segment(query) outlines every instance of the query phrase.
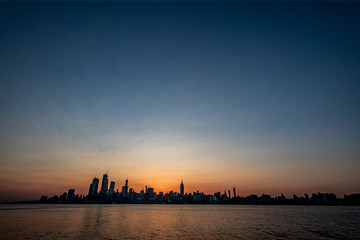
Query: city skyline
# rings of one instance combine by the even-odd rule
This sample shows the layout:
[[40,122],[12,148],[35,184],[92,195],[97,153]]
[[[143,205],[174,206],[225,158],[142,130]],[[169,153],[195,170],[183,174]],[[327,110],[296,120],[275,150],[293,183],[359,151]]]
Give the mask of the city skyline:
[[275,205],[360,205],[360,193],[345,194],[342,198],[333,193],[323,193],[319,192],[310,194],[306,193],[299,195],[294,194],[290,197],[283,195],[272,196],[263,192],[261,195],[253,194],[246,196],[238,195],[235,187],[231,190],[229,189],[222,192],[219,191],[212,194],[207,194],[198,190],[193,192],[186,192],[183,180],[182,179],[177,192],[175,189],[166,192],[158,191],[153,187],[147,185],[138,192],[133,188],[129,184],[127,177],[123,186],[115,191],[115,182],[111,181],[110,186],[108,172],[103,174],[100,189],[99,186],[99,178],[95,177],[90,184],[88,194],[79,194],[73,188],[61,194],[52,196],[42,195],[39,200],[33,200],[26,203],[57,204],[148,204],[252,204]]
[[[324,191],[309,191],[284,194],[284,191],[280,191],[276,193],[263,192],[257,191],[251,191],[247,192],[235,187],[224,188],[223,190],[217,189],[214,193],[205,192],[195,186],[186,192],[185,190],[183,178],[178,186],[178,189],[169,187],[165,191],[152,185],[143,184],[138,190],[132,186],[130,187],[127,176],[124,181],[125,183],[123,187],[119,181],[116,186],[116,182],[112,180],[110,182],[109,170],[107,170],[100,179],[97,174],[93,179],[88,188],[88,193],[81,192],[85,188],[81,187],[81,191],[76,191],[76,188],[69,186],[67,190],[62,194],[55,188],[52,192],[42,193],[40,203],[44,197],[51,199],[58,197],[72,201],[79,198],[85,199],[91,197],[101,197],[102,201],[104,196],[110,196],[114,194],[123,197],[129,197],[131,193],[137,195],[142,194],[142,199],[144,193],[148,194],[148,188],[154,194],[152,199],[156,199],[160,195],[170,195],[175,197],[182,196],[188,197],[192,195],[200,194],[208,197],[211,196],[215,196],[215,198],[212,203],[216,203],[216,196],[227,199],[229,200],[235,198],[242,199],[246,199],[252,196],[260,199],[266,197],[265,205],[271,197],[274,200],[279,201],[280,197],[287,201],[290,200],[292,201],[294,196],[298,197],[299,195],[304,201],[304,196],[307,196],[317,194],[325,196]],[[358,204],[358,197],[360,193],[354,192],[352,193],[348,192],[340,196],[336,194],[333,196],[343,197],[347,196],[353,197],[353,204]],[[38,199],[6,199],[2,202],[35,201]],[[334,194],[331,190],[325,194]],[[105,202],[96,202],[100,204]]]
[[167,1],[161,2],[35,2],[0,2],[0,201],[29,200],[37,199],[44,194],[51,196],[74,187],[78,193],[87,194],[93,174],[109,171],[110,182],[121,183],[128,177],[135,190],[151,185],[164,192],[177,188],[183,178],[188,192],[199,191],[210,194],[235,187],[238,195],[263,194],[292,196],[313,192],[332,192],[339,196],[360,192],[360,44],[360,5],[356,2],[265,1],[185,2]]

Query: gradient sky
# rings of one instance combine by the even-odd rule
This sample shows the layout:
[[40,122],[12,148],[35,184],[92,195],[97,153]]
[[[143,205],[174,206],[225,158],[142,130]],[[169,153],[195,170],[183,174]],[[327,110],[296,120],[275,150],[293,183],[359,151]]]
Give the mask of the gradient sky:
[[110,180],[116,181],[115,188],[120,189],[127,177],[132,188],[139,192],[146,184],[158,191],[179,190],[180,180],[184,179],[186,193],[198,190],[210,194],[236,187],[238,195],[256,194],[287,195],[317,192],[333,192],[339,196],[360,191],[360,4],[355,2],[283,3],[216,2],[181,2],[43,3],[0,3],[0,200],[38,199],[42,194],[49,195],[60,194],[70,188],[75,188],[77,193],[86,194],[93,176],[101,177],[109,169]]

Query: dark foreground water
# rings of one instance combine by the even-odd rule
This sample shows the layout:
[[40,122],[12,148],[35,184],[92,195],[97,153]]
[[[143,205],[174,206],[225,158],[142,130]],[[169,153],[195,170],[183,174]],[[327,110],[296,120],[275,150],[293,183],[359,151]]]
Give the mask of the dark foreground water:
[[0,205],[0,239],[360,239],[360,207],[343,207],[265,206],[183,205],[18,205]]

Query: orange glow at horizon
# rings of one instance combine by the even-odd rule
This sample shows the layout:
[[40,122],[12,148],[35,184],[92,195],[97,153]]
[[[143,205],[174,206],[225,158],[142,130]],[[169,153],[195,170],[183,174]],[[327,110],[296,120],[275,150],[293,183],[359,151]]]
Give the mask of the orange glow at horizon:
[[[238,195],[243,196],[254,194],[260,195],[264,193],[274,196],[282,194],[290,197],[294,194],[299,195],[310,194],[314,192],[333,192],[341,197],[345,194],[349,194],[349,189],[356,191],[357,185],[348,186],[348,189],[343,189],[339,183],[334,182],[332,186],[316,184],[306,181],[300,182],[295,179],[288,179],[288,181],[283,181],[280,175],[278,179],[274,177],[266,171],[262,172],[257,172],[248,170],[243,172],[229,170],[229,174],[225,176],[222,174],[217,175],[198,172],[193,173],[189,172],[182,177],[180,173],[152,172],[150,173],[145,170],[127,174],[115,175],[110,170],[109,177],[109,181],[115,181],[115,188],[121,191],[121,187],[125,184],[125,179],[128,178],[130,188],[133,188],[136,192],[140,192],[145,186],[154,188],[155,192],[162,192],[166,193],[170,191],[179,192],[181,179],[184,179],[185,193],[190,193],[198,191],[207,194],[211,194],[230,190],[232,195],[234,186]],[[74,171],[66,174],[54,171],[43,175],[36,173],[30,174],[25,174],[21,177],[4,182],[0,196],[2,200],[38,200],[41,195],[53,196],[62,194],[70,189],[75,189],[75,194],[79,194],[87,195],[89,186],[94,176],[98,177],[101,185],[102,179],[102,175],[99,171],[97,174],[90,174],[87,172],[77,171],[76,175]],[[234,173],[238,172],[238,176]],[[5,198],[11,196],[13,198]]]
[[153,187],[156,192],[179,191],[181,179],[184,179],[185,192],[190,193],[198,191],[208,194],[230,190],[235,187],[238,195],[243,196],[250,194],[263,194],[278,195],[282,194],[289,196],[320,191],[333,192],[340,196],[358,191],[358,187],[355,183],[360,181],[357,171],[352,162],[346,163],[328,160],[324,169],[322,161],[310,164],[305,161],[282,161],[263,150],[245,148],[238,150],[231,146],[232,151],[218,152],[210,148],[215,144],[192,142],[179,144],[153,143],[149,141],[137,146],[136,150],[116,151],[109,153],[75,147],[71,149],[63,149],[56,147],[50,150],[36,153],[32,152],[18,152],[4,157],[4,162],[0,171],[0,179],[2,183],[0,191],[0,200],[37,200],[41,195],[54,196],[75,188],[76,194],[87,195],[90,183],[94,177],[98,177],[101,183],[103,174],[109,169],[109,181],[115,181],[115,188],[120,190],[127,177],[129,181],[129,186],[139,193],[146,186]]

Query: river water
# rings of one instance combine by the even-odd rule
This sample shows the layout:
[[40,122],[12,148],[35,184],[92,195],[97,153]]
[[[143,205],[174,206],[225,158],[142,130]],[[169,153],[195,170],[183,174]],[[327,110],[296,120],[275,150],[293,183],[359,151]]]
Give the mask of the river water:
[[0,239],[360,239],[360,207],[300,206],[260,206],[238,205],[53,205],[8,204],[0,206]]

